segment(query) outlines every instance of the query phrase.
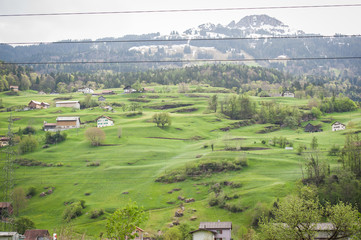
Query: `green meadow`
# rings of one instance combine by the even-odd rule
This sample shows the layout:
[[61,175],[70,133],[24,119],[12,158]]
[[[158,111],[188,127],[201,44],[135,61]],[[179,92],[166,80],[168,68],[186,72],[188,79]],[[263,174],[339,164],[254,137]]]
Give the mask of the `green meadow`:
[[[327,151],[334,145],[343,146],[345,139],[345,132],[360,130],[361,115],[359,110],[353,112],[328,114],[313,123],[322,125],[323,132],[315,133],[305,133],[301,127],[297,129],[282,128],[276,132],[258,133],[270,124],[255,124],[226,131],[220,130],[238,121],[227,119],[219,113],[214,113],[207,110],[208,98],[214,93],[177,93],[177,87],[169,86],[171,92],[123,94],[121,89],[113,89],[117,95],[104,95],[107,103],[130,104],[134,102],[128,99],[145,99],[145,102],[137,102],[141,107],[141,114],[131,115],[121,107],[113,106],[114,111],[108,113],[99,107],[77,110],[66,108],[56,108],[54,98],[67,97],[73,100],[84,100],[84,95],[80,93],[53,95],[39,95],[32,91],[22,92],[17,96],[0,95],[4,107],[26,105],[32,100],[49,102],[52,106],[48,109],[5,112],[0,113],[0,135],[6,135],[8,128],[8,117],[13,118],[12,131],[15,133],[27,126],[33,126],[37,131],[34,136],[39,142],[38,148],[34,152],[12,157],[30,159],[48,164],[48,166],[21,166],[14,163],[14,184],[26,190],[30,187],[36,187],[36,196],[28,200],[26,208],[20,212],[20,216],[26,216],[33,220],[37,229],[47,229],[51,232],[58,232],[61,227],[71,225],[77,233],[85,233],[89,239],[98,239],[101,232],[105,232],[106,218],[116,209],[121,207],[131,199],[143,207],[148,212],[149,218],[141,227],[151,234],[155,234],[158,230],[166,231],[171,223],[177,220],[197,228],[200,221],[233,221],[233,237],[240,237],[250,225],[253,211],[258,202],[271,206],[277,200],[295,191],[298,182],[302,177],[302,166],[305,161],[304,156],[297,155],[297,148],[301,143],[309,146],[313,137],[317,137],[322,158],[327,160],[333,169],[338,167],[337,157],[327,157]],[[219,161],[232,160],[246,157],[248,165],[241,170],[215,173],[174,183],[163,183],[154,181],[160,176],[205,160]],[[45,134],[42,130],[43,122],[55,123],[58,116],[79,116],[83,123],[80,129],[67,130],[67,140],[43,149]],[[225,182],[238,183],[238,188],[222,185],[222,190],[228,195],[238,195],[238,198],[226,201],[241,207],[242,211],[234,213],[216,206],[210,207],[208,203],[211,185]],[[104,114],[114,120],[114,126],[102,128],[107,136],[102,146],[95,147],[90,145],[84,135],[86,128],[96,126],[95,119]],[[67,203],[84,199],[86,206],[82,215],[68,223],[63,222],[62,215]],[[280,98],[265,98],[251,97],[255,102],[264,101],[271,101],[292,106],[306,106],[308,99]],[[158,128],[152,121],[152,114],[164,111],[170,113],[172,123],[170,127]],[[331,123],[322,121],[328,119],[346,124],[353,121],[353,129],[336,132],[331,132]],[[287,150],[271,144],[273,138],[281,136],[293,143],[294,150]],[[104,208],[105,214],[95,219],[90,219],[90,211]],[[181,204],[185,208],[183,217],[175,218],[174,214]],[[153,106],[184,104],[183,106],[161,110]],[[229,145],[246,149],[241,151],[226,151],[225,147]],[[178,195],[187,198],[194,198],[194,202],[186,203],[178,199]],[[53,193],[40,198],[40,192],[45,192],[50,188],[54,188]],[[1,169],[7,155],[1,151]],[[154,86],[156,92],[161,90],[164,86]],[[219,93],[219,98],[226,97],[227,93]],[[100,166],[88,166],[96,162]]]

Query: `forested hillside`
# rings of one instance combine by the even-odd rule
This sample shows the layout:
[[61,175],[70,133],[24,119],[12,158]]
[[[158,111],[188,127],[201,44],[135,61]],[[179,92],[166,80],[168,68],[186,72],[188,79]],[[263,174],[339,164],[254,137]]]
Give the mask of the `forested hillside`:
[[0,91],[4,91],[9,90],[9,86],[16,85],[20,87],[20,90],[32,90],[43,91],[47,93],[55,92],[66,93],[77,91],[78,88],[86,86],[95,89],[112,88],[116,88],[138,84],[149,84],[154,83],[167,85],[171,84],[190,83],[208,84],[209,86],[230,88],[239,93],[247,93],[254,96],[276,96],[286,91],[294,92],[298,98],[310,96],[328,97],[337,95],[341,93],[356,101],[361,101],[360,97],[361,77],[347,77],[303,76],[295,76],[272,69],[242,65],[220,64],[205,65],[182,68],[177,68],[165,70],[154,70],[135,72],[128,72],[120,73],[109,71],[100,70],[95,73],[61,73],[41,74],[37,73],[26,67],[4,64],[0,64],[1,73],[0,78]]

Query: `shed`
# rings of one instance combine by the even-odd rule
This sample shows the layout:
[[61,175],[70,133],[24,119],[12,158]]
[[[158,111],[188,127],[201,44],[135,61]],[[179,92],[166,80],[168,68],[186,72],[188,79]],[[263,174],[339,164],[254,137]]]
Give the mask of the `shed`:
[[80,109],[80,105],[79,101],[58,101],[60,102],[56,102],[56,107],[69,107],[77,109]]
[[56,126],[57,128],[62,129],[79,128],[80,126],[80,117],[57,117],[56,122],[57,120]]
[[99,98],[98,96],[98,101],[105,101],[107,99],[105,97],[101,96]]

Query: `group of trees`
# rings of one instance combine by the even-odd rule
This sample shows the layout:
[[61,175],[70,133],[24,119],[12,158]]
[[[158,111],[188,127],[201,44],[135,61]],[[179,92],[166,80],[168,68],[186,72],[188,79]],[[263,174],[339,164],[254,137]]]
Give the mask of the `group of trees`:
[[157,113],[153,115],[152,119],[155,124],[156,122],[157,127],[162,127],[163,129],[166,125],[169,126],[171,125],[171,121],[170,114],[166,112],[160,112],[162,113]]
[[[236,95],[232,95],[220,102],[221,108],[221,112],[232,119],[238,120],[243,119],[249,119],[253,117],[256,112],[256,104],[248,97],[243,95],[241,96]],[[214,102],[213,104],[213,109],[215,109],[214,105],[216,104]]]
[[322,234],[323,239],[341,239],[352,237],[358,240],[361,236],[361,219],[358,211],[351,204],[340,202],[334,205],[328,204],[326,206],[322,206],[319,201],[317,195],[317,191],[310,187],[303,187],[297,195],[290,195],[278,203],[271,213],[272,217],[264,217],[259,225],[260,227],[259,239],[285,240],[283,239],[296,240],[303,239],[305,240],[312,239],[316,236],[319,229],[325,229],[320,222],[324,222],[323,218],[326,216],[327,218],[326,222],[331,224]]

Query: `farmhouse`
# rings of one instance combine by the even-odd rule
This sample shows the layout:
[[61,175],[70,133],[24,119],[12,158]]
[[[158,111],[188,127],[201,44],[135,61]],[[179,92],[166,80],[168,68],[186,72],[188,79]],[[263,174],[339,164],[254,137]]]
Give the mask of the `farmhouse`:
[[114,91],[110,90],[103,90],[101,93],[101,94],[106,95],[115,95],[116,93]]
[[19,90],[19,86],[12,85],[8,87],[10,88],[9,89],[14,92],[18,92]]
[[57,120],[56,127],[57,128],[62,130],[74,128],[79,128],[80,126],[80,118],[78,117],[57,117],[56,122]]
[[132,93],[136,92],[136,90],[132,88],[130,87],[132,86],[126,86],[124,89],[124,93]]
[[294,98],[295,97],[294,93],[287,91],[283,93],[282,96],[285,97],[289,97]]
[[13,213],[13,207],[11,203],[9,202],[0,202],[0,219],[2,219],[6,218]]
[[343,124],[337,121],[336,122],[332,124],[332,131],[346,130],[344,129],[346,129],[346,125]]
[[85,94],[93,94],[94,92],[94,90],[90,88],[86,87],[84,88],[80,88],[79,87],[78,92],[81,92]]
[[111,118],[103,115],[101,116],[96,119],[97,123],[97,127],[99,128],[103,127],[112,126],[114,125],[114,122],[112,118]]
[[56,123],[48,123],[45,121],[44,120],[43,129],[45,131],[57,131],[56,127]]
[[320,132],[324,131],[318,126],[315,126],[310,123],[309,123],[305,126],[304,131],[307,132]]
[[200,222],[199,229],[190,233],[194,234],[193,235],[193,240],[214,239],[231,240],[231,238],[232,222],[223,222],[217,221],[219,222]]
[[45,102],[40,102],[32,100],[28,103],[28,108],[31,109],[41,109],[45,108],[45,109],[50,107],[50,104]]
[[80,109],[80,105],[79,101],[59,101],[61,102],[56,102],[56,107],[68,107],[78,109]]
[[25,240],[50,240],[51,238],[50,234],[49,234],[48,230],[34,229],[30,230],[26,230],[24,234],[25,236]]
[[4,147],[9,145],[9,140],[11,140],[7,137],[0,137],[0,147]]

